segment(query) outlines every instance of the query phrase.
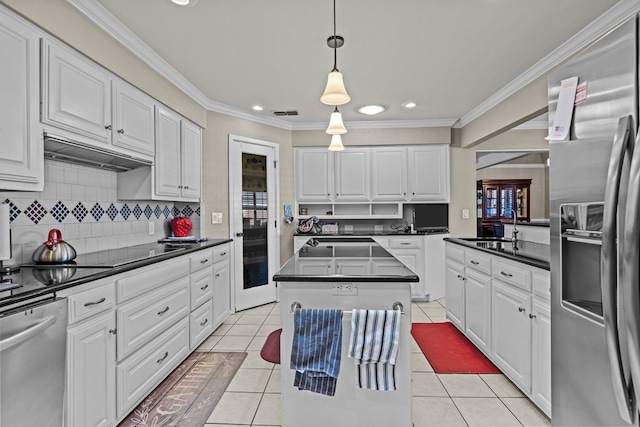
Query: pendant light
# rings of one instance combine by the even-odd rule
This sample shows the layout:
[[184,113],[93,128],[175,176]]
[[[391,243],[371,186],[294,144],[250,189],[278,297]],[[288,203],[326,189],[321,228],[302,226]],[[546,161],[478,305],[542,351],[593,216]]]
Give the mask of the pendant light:
[[327,40],[328,45],[334,49],[334,65],[332,70],[328,75],[327,83],[323,94],[320,99],[322,103],[329,105],[342,105],[347,103],[351,100],[345,88],[342,74],[337,68],[337,48],[343,45],[344,39],[336,34],[336,2],[333,0],[333,7],[334,29],[334,35]]
[[327,130],[326,128],[326,133],[332,135],[338,135],[345,134],[347,130],[344,125],[341,114],[336,106],[330,117],[330,121]]
[[327,150],[334,151],[341,151],[345,150],[345,148],[343,144],[342,145],[341,135],[337,134],[333,134],[332,137],[330,145]]

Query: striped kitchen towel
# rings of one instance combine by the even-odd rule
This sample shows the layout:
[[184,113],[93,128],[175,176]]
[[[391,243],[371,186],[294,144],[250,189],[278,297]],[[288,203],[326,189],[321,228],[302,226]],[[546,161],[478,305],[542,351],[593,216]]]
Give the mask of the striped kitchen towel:
[[348,356],[355,359],[357,373],[356,378],[358,387],[381,391],[389,391],[396,390],[395,377],[395,367],[399,344],[400,318],[401,314],[400,310],[354,310],[352,317],[352,325]]
[[301,309],[294,312],[294,329],[290,368],[296,370],[294,384],[300,390],[306,390],[330,396],[335,395],[335,389],[340,366],[342,342],[342,311],[337,309]]

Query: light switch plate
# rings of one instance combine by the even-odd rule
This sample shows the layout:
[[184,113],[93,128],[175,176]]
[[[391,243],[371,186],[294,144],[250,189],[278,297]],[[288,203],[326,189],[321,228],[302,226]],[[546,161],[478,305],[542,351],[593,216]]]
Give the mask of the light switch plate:
[[221,224],[222,222],[222,213],[215,213],[215,212],[211,214],[211,220],[212,224]]
[[462,209],[462,219],[469,219],[469,209]]

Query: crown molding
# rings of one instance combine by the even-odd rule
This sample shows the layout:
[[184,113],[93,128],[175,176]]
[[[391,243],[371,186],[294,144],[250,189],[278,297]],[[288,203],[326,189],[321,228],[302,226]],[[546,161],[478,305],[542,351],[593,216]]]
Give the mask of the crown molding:
[[[640,2],[636,0],[622,0],[556,49],[539,61],[510,83],[458,120],[453,127],[459,128],[464,127],[536,79],[545,74],[578,52],[640,11]],[[559,19],[557,25],[561,25],[561,19]]]
[[[352,129],[370,129],[393,128],[415,128],[444,127],[449,128],[455,123],[457,119],[448,118],[448,119],[411,120],[397,120],[375,121],[344,121],[345,127]],[[328,124],[324,122],[304,122],[302,123],[296,123],[292,126],[294,131],[309,130],[325,130]]]
[[[465,126],[568,58],[636,13],[640,12],[640,2],[636,0],[622,0],[574,36],[492,96],[465,115],[458,119],[366,121],[345,122],[345,125],[354,129],[438,127],[447,127],[460,128]],[[199,104],[207,110],[288,130],[317,130],[326,128],[325,122],[293,123],[276,118],[253,114],[247,111],[211,100],[112,15],[95,0],[66,0],[103,30]]]

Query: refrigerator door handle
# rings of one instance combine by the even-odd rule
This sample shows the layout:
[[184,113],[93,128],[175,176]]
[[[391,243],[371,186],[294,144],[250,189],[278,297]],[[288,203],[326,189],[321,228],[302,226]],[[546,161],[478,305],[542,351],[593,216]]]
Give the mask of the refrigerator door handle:
[[[625,216],[624,249],[622,274],[623,292],[622,298],[625,313],[631,375],[636,405],[640,400],[640,287],[640,266],[638,261],[640,257],[640,219],[638,213],[640,209],[640,156],[637,152],[632,159],[630,169],[627,202]],[[636,147],[640,142],[640,132],[636,139]]]
[[625,377],[624,367],[620,349],[620,338],[618,329],[617,284],[617,214],[619,193],[623,162],[629,142],[630,127],[632,122],[631,116],[626,116],[619,120],[613,143],[608,171],[605,192],[601,258],[600,262],[601,267],[602,300],[606,346],[611,370],[611,377],[614,393],[620,414],[623,420],[630,423],[634,420],[633,407]]

